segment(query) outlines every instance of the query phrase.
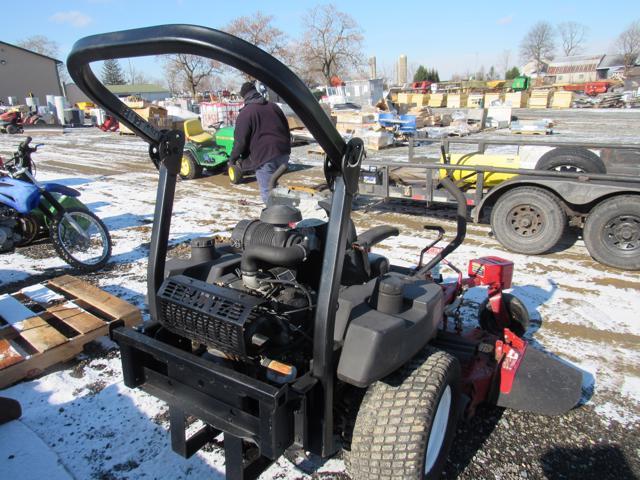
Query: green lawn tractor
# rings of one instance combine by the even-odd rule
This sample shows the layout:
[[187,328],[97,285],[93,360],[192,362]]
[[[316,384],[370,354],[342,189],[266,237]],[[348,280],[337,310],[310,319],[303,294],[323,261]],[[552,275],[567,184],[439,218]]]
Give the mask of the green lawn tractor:
[[226,163],[233,147],[234,127],[224,127],[217,130],[215,136],[203,130],[200,120],[196,119],[191,119],[184,122],[184,131],[187,142],[185,143],[179,175],[183,179],[193,179],[201,176],[203,169],[215,170]]

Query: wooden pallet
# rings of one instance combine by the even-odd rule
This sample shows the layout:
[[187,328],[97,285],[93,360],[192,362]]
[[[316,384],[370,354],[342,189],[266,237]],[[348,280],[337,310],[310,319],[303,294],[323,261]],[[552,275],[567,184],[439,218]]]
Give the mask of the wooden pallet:
[[138,308],[82,280],[68,275],[65,275],[24,289],[12,294],[0,295],[0,389],[8,386],[24,378],[29,378],[37,375],[53,365],[69,360],[82,352],[85,344],[108,333],[109,324],[117,320],[122,320],[128,327],[141,323],[141,314]]

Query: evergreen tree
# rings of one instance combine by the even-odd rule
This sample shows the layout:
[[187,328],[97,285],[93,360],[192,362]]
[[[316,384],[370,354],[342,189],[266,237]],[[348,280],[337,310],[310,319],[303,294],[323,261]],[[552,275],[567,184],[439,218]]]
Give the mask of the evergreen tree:
[[420,65],[414,74],[413,78],[413,82],[421,82],[427,80],[428,80],[428,72],[423,65]]
[[519,67],[515,67],[515,66],[508,70],[507,71],[505,76],[506,80],[511,80],[519,76],[520,76],[520,72],[518,68]]
[[116,59],[109,59],[104,61],[102,71],[102,80],[105,85],[121,85],[126,84],[125,76],[119,63]]
[[438,70],[434,68],[427,70],[427,76],[426,80],[433,82],[437,82],[436,83],[440,81],[439,76]]

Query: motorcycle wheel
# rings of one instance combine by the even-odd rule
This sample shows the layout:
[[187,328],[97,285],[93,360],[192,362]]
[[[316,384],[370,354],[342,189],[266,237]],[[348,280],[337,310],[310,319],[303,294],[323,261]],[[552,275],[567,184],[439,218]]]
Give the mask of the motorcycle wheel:
[[51,224],[49,234],[54,247],[59,256],[72,267],[84,272],[94,272],[104,267],[111,255],[112,245],[111,238],[105,225],[96,215],[87,210],[79,208],[67,208],[63,215],[54,219]]

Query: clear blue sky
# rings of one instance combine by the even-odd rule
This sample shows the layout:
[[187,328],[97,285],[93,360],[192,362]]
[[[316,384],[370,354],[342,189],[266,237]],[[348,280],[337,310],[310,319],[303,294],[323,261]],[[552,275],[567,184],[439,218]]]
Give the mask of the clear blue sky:
[[[590,28],[586,53],[605,53],[612,50],[614,39],[632,21],[640,18],[640,4],[635,0],[625,0],[611,3],[587,0],[574,1],[542,0],[521,2],[517,0],[484,2],[462,0],[438,2],[404,0],[400,1],[360,1],[345,0],[335,3],[339,9],[353,16],[363,29],[365,38],[365,55],[376,55],[379,69],[391,71],[398,56],[403,53],[407,55],[409,64],[438,68],[443,78],[457,72],[473,71],[481,65],[499,67],[503,50],[511,50],[511,64],[519,64],[518,45],[525,32],[537,21],[546,20],[554,24],[569,20],[581,23]],[[13,44],[32,34],[42,34],[58,42],[63,61],[76,40],[86,35],[124,29],[168,23],[190,23],[220,28],[237,16],[250,14],[258,10],[274,16],[274,24],[293,38],[302,32],[302,17],[309,8],[321,2],[306,0],[274,1],[124,0],[31,0],[2,3],[3,24],[0,39]],[[159,62],[143,60],[135,63],[153,77],[161,77]]]

